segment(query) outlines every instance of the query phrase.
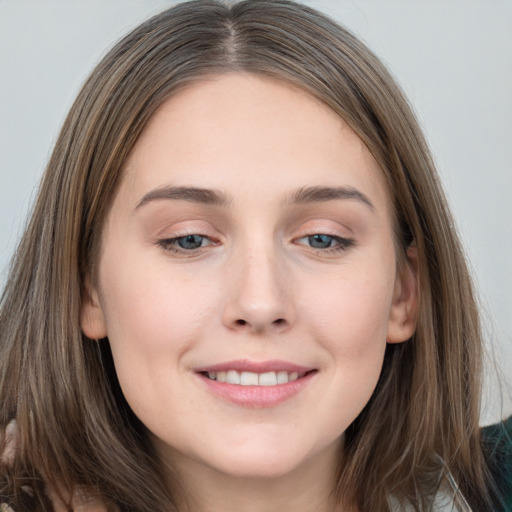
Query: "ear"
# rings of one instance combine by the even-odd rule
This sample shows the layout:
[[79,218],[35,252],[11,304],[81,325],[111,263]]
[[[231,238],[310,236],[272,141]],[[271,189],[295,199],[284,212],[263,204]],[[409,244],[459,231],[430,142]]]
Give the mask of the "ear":
[[396,277],[395,285],[388,323],[387,343],[400,343],[410,339],[416,329],[419,301],[418,257],[416,245],[412,245],[407,249],[405,262],[401,266]]
[[95,288],[91,284],[90,279],[88,276],[85,281],[85,286],[81,312],[81,327],[84,334],[89,338],[95,340],[101,339],[107,337],[107,332],[105,318],[98,294]]

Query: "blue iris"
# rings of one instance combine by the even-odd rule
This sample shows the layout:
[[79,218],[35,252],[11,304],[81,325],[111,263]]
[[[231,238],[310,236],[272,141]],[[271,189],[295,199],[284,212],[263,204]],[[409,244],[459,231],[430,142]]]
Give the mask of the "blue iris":
[[203,242],[204,237],[200,235],[194,234],[178,238],[177,241],[178,245],[183,249],[189,250],[194,249],[200,248]]
[[328,248],[332,245],[334,238],[331,236],[323,234],[315,234],[317,235],[308,236],[308,241],[311,247],[321,249]]

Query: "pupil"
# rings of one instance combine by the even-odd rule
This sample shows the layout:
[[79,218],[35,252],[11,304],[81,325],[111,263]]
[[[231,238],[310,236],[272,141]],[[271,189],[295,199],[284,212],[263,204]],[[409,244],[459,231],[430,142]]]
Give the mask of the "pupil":
[[317,234],[319,235],[314,235],[309,237],[309,241],[312,247],[317,248],[329,248],[332,242],[332,238],[331,236],[322,234]]
[[195,249],[200,247],[202,243],[202,239],[203,237],[199,235],[190,235],[183,237],[178,240],[178,244],[181,248],[186,249]]

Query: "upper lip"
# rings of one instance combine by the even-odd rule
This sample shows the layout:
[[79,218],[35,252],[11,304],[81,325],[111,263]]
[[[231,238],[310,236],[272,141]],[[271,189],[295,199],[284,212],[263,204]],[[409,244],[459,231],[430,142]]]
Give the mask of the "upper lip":
[[286,361],[280,360],[255,361],[240,359],[242,360],[234,360],[206,366],[195,368],[195,371],[199,373],[206,372],[219,372],[233,370],[240,372],[265,373],[275,371],[297,372],[299,374],[308,372],[314,370],[315,368],[300,365]]

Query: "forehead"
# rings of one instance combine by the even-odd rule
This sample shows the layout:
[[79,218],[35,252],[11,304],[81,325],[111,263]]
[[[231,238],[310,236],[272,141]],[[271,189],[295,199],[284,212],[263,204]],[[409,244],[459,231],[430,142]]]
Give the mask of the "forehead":
[[362,188],[387,210],[388,196],[382,171],[364,144],[343,119],[318,99],[299,88],[281,81],[252,74],[233,73],[206,78],[182,89],[164,103],[150,120],[130,154],[125,166],[122,188],[127,193],[140,196],[142,192],[164,185],[201,187],[219,189],[247,199],[283,194],[292,189],[304,186],[347,186]]

